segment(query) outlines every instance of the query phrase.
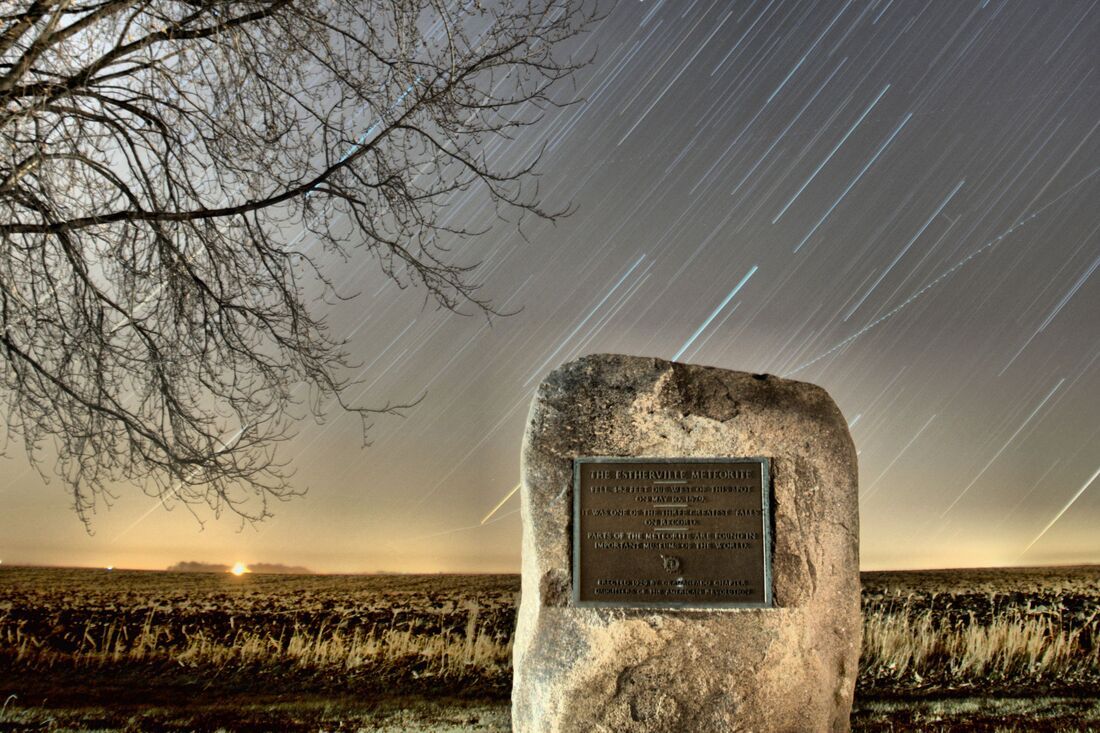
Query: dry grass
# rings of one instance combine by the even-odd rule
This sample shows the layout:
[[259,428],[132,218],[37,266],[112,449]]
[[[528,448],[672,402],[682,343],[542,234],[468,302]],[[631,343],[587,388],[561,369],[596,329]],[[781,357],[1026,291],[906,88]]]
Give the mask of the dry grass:
[[907,603],[899,607],[876,609],[865,614],[863,646],[860,669],[861,679],[948,685],[971,684],[980,685],[992,682],[1063,683],[1100,679],[1100,647],[1093,642],[1100,634],[1100,611],[1094,611],[1083,624],[1066,625],[1059,615],[1023,612],[992,618],[988,623],[979,623],[971,619],[954,623],[945,622],[931,609],[923,609]]
[[[479,627],[477,606],[469,605],[465,632],[426,634],[410,628],[350,627],[342,623],[313,629],[297,624],[278,634],[254,628],[239,628],[232,636],[220,638],[199,630],[177,643],[170,623],[159,625],[151,612],[137,634],[129,635],[123,626],[112,624],[97,632],[87,625],[75,652],[62,652],[0,619],[0,641],[18,666],[40,670],[63,664],[79,668],[101,668],[115,664],[165,661],[187,667],[208,667],[217,670],[242,667],[289,666],[307,670],[339,672],[364,668],[416,668],[420,675],[459,676],[496,676],[510,672],[511,643]],[[995,618],[989,623],[944,623],[934,611],[907,605],[870,611],[865,617],[861,678],[867,681],[951,684],[985,681],[1041,682],[1097,679],[1100,675],[1100,648],[1089,641],[1100,636],[1100,610],[1083,624],[1068,630],[1055,615],[1029,614]]]
[[[243,576],[0,568],[0,730],[278,730],[292,732],[353,729],[399,731],[462,730],[507,731],[512,636],[519,585],[517,576]],[[1100,731],[1100,567],[863,574],[864,639],[854,731]],[[495,703],[475,710],[438,701],[447,695]],[[377,708],[376,701],[396,697],[391,709]]]
[[38,671],[62,665],[80,669],[94,669],[120,664],[167,662],[186,667],[202,667],[216,670],[245,667],[291,666],[306,670],[339,672],[367,668],[415,669],[417,676],[485,676],[505,674],[510,670],[511,640],[503,641],[478,624],[478,607],[469,607],[464,632],[427,634],[408,628],[364,628],[338,624],[311,629],[298,624],[276,635],[259,629],[242,628],[226,639],[201,631],[186,634],[182,643],[175,643],[176,631],[170,621],[158,625],[151,611],[137,634],[128,634],[125,627],[113,623],[98,632],[90,623],[84,627],[79,645],[73,652],[61,651],[0,617],[0,645],[17,666]]
[[426,670],[420,675],[459,676],[499,674],[510,669],[510,646],[472,627],[463,635],[449,634],[426,636],[404,629],[384,629],[379,633],[357,629],[349,631],[338,626],[331,629],[312,630],[296,628],[286,638],[276,638],[261,632],[243,630],[227,642],[208,638],[201,633],[192,638],[183,650],[173,656],[173,661],[193,667],[210,666],[221,668],[239,666],[290,664],[304,669],[341,671],[365,668],[409,666]]
[[[293,685],[305,679],[342,681],[358,673],[388,687],[423,677],[487,684],[503,691],[510,686],[512,637],[518,586],[517,578],[397,577],[201,578],[163,574],[94,575],[91,571],[4,570],[0,575],[0,671],[101,670],[106,677],[114,667],[173,669],[196,674],[267,671]],[[1100,676],[1100,570],[979,571],[968,581],[965,573],[869,574],[864,576],[864,642],[858,686],[862,692],[900,694],[932,688],[988,690],[1034,685],[1060,689],[1097,688]]]

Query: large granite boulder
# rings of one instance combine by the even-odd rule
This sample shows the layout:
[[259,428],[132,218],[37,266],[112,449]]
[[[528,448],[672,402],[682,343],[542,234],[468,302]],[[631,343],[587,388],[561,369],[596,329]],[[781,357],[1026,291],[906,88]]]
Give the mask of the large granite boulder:
[[[560,367],[544,380],[531,407],[522,456],[522,595],[514,648],[513,729],[517,733],[693,733],[747,731],[848,731],[861,639],[856,455],[844,418],[828,394],[818,386],[779,378],[641,357],[602,354],[584,357]],[[712,457],[762,456],[771,460],[773,608],[662,609],[577,606],[571,596],[573,458],[581,456]]]

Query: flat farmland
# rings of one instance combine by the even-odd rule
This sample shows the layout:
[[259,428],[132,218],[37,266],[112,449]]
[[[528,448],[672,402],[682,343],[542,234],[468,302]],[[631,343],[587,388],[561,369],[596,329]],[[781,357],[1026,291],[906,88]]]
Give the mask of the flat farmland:
[[[507,699],[511,681],[510,655],[520,578],[513,575],[385,575],[357,576],[230,574],[2,567],[0,579],[0,730],[507,730]],[[1085,730],[1100,728],[1100,566],[1058,568],[863,573],[864,643],[853,724],[856,730]]]
[[508,682],[510,646],[518,591],[517,576],[376,575],[368,576],[280,575],[28,568],[0,569],[0,663],[6,674],[16,673],[30,687],[29,677],[41,695],[76,699],[110,684],[115,671],[122,696],[153,671],[168,694],[199,680],[206,688],[219,679],[233,689],[260,688],[265,691],[339,688],[359,690],[421,689],[500,694]]

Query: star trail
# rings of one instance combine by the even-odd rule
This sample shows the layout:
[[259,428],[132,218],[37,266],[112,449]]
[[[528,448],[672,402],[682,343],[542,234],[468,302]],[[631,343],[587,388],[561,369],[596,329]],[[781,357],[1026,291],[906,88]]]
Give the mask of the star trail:
[[304,419],[297,437],[280,448],[307,496],[277,507],[275,519],[240,533],[231,521],[209,521],[202,532],[185,510],[166,512],[136,491],[125,491],[113,510],[95,517],[96,535],[86,536],[57,485],[44,485],[10,446],[3,467],[0,560],[160,568],[181,560],[221,561],[230,556],[336,571],[518,571],[520,550],[516,487],[527,409],[539,380],[559,364],[586,353],[622,351],[811,381],[828,389],[848,419],[860,460],[862,556],[865,568],[1100,562],[1100,207],[1100,6],[1097,2],[857,0],[845,2],[623,0],[574,49],[593,60],[560,95],[581,101],[556,109],[512,139],[486,141],[485,156],[518,166],[541,148],[540,195],[550,208],[573,204],[577,211],[556,224],[499,222],[490,203],[474,188],[455,194],[444,220],[490,232],[449,244],[455,263],[479,264],[473,276],[504,317],[487,319],[425,307],[423,292],[394,286],[369,258],[330,262],[338,289],[363,295],[330,308],[330,327],[349,338],[360,386],[348,394],[371,406],[422,399],[402,417],[378,416],[364,448],[356,419],[331,412],[323,423]]

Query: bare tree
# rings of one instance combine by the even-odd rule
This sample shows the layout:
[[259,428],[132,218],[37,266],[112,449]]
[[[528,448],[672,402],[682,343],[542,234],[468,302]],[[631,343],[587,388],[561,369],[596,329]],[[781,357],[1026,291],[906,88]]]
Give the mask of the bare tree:
[[493,306],[478,297],[467,266],[450,260],[446,242],[482,232],[453,226],[440,214],[453,194],[478,186],[512,222],[527,214],[552,219],[566,212],[542,209],[533,177],[538,147],[518,169],[503,169],[485,156],[485,144],[533,122],[552,100],[550,88],[579,68],[562,47],[595,19],[592,9],[569,0],[506,0],[487,8],[477,0],[445,6],[444,0],[257,0],[238,2],[137,0],[48,0],[0,3],[0,373],[6,395],[6,434],[23,442],[33,465],[54,464],[86,526],[99,502],[111,503],[113,483],[130,480],[152,496],[259,520],[269,515],[269,502],[296,494],[275,448],[291,431],[295,388],[304,387],[315,412],[329,399],[364,418],[403,407],[348,404],[344,342],[332,336],[307,289],[336,293],[321,261],[370,254],[398,284],[419,286],[441,307],[489,314]]

